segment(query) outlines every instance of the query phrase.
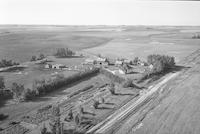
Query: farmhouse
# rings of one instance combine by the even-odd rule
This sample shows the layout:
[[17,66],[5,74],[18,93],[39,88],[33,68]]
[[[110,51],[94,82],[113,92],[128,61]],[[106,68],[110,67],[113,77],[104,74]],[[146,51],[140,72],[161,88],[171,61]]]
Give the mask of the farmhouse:
[[128,64],[132,63],[131,62],[131,60],[127,59],[126,58],[123,62],[123,63]]
[[95,62],[97,65],[108,66],[108,62],[107,62],[106,58],[100,58],[100,57],[96,59]]
[[106,61],[108,64],[109,65],[115,65],[115,60],[113,59],[107,58]]

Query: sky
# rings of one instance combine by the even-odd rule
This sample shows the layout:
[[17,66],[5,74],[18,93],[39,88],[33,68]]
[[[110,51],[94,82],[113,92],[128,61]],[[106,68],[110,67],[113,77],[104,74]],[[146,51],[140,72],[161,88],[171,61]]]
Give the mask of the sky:
[[139,0],[141,1],[133,0],[0,0],[0,24],[18,24],[57,25],[200,25],[200,2],[196,1],[167,1]]

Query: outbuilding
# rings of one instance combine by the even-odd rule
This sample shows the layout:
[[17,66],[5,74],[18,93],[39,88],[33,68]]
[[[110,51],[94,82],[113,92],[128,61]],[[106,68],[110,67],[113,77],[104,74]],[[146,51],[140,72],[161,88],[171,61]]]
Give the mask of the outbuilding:
[[55,69],[60,69],[65,68],[65,66],[61,64],[56,64],[52,65],[52,68]]
[[52,65],[50,64],[46,64],[45,67],[47,69],[52,68]]

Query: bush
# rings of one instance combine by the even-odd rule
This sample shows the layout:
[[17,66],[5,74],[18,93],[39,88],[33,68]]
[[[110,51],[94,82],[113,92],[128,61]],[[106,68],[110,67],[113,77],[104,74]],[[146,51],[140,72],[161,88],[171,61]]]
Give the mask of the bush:
[[47,129],[44,123],[40,131],[41,134],[47,134]]
[[49,124],[52,134],[60,134],[61,130],[60,115],[60,108],[57,106],[53,106],[52,109],[52,113],[51,114],[52,116],[50,120]]
[[98,107],[100,104],[100,102],[96,100],[94,100],[93,107],[96,109],[98,109]]
[[112,95],[113,95],[117,94],[115,92],[115,87],[114,83],[111,83],[109,90]]
[[37,57],[36,56],[32,56],[30,61],[36,61],[37,59]]
[[32,100],[35,96],[36,98],[37,94],[36,90],[32,90],[28,88],[26,90],[25,88],[22,94],[22,99],[25,100]]
[[4,77],[2,76],[0,76],[0,90],[4,89],[5,87]]
[[137,65],[139,61],[140,61],[138,57],[135,57],[133,61],[132,62],[133,65]]
[[62,58],[73,56],[75,55],[75,52],[74,52],[68,48],[58,48],[56,54],[55,52],[55,56]]
[[39,60],[41,60],[45,58],[44,54],[40,54],[39,56]]
[[123,87],[126,88],[130,87],[134,87],[133,80],[129,79],[128,79],[123,83]]
[[193,38],[194,39],[200,39],[200,35],[199,34],[193,35],[192,39]]

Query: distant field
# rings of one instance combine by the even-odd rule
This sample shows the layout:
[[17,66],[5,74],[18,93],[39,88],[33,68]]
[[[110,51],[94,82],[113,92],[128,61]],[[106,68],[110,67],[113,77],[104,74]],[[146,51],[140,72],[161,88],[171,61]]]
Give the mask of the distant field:
[[195,50],[199,47],[199,41],[191,39],[192,35],[200,31],[200,27],[159,27],[131,26],[0,26],[0,59],[4,58],[11,59],[21,62],[30,60],[32,55],[38,55],[39,53],[43,53],[47,55],[52,55],[56,48],[63,47],[68,47],[77,51],[81,50],[86,49],[86,52],[95,53],[93,54],[101,53],[108,56],[115,57],[123,57],[132,58],[138,56],[146,59],[146,56],[151,53],[163,53],[175,55],[178,60]]
[[87,48],[98,46],[107,42],[111,40],[110,38],[102,37],[89,36],[77,35],[78,34],[74,35],[72,33],[60,31],[52,31],[48,32],[44,31],[16,31],[18,32],[1,33],[0,36],[0,59],[4,58],[8,59],[12,59],[17,61],[20,62],[29,61],[32,55],[39,55],[39,53],[43,53],[46,55],[52,55],[55,51],[56,48],[63,47],[68,47],[72,49],[77,51],[82,49]]
[[198,40],[191,39],[193,33],[189,33],[171,32],[164,32],[166,33],[158,34],[154,34],[147,36],[146,35],[142,36],[131,36],[131,35],[117,39],[111,41],[105,45],[100,46],[86,49],[85,51],[90,53],[97,54],[101,53],[101,55],[102,55],[114,58],[120,57],[124,57],[129,59],[133,59],[134,57],[138,57],[144,60],[145,60],[148,55],[151,54],[167,54],[175,57],[175,58],[177,62],[181,59],[188,55],[199,48],[200,48],[200,40],[196,39]]

